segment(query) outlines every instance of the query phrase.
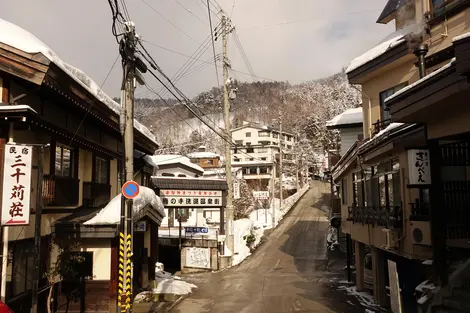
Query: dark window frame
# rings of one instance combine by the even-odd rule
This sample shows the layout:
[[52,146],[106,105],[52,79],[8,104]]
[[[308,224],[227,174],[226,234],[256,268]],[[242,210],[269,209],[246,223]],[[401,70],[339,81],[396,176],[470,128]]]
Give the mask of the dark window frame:
[[347,177],[346,177],[341,180],[341,200],[343,205],[347,204],[348,203],[347,194]]
[[435,5],[433,0],[429,0],[431,10],[425,14],[428,24],[432,27],[441,23],[447,19],[451,18],[451,17],[456,15],[463,11],[470,6],[470,0],[444,0],[440,3],[436,4]]
[[[93,161],[92,177],[92,181],[96,183],[110,185],[110,166],[111,160],[100,154],[94,153],[93,152],[92,163]],[[103,181],[100,180],[98,174],[97,170],[98,172],[97,166],[98,168],[97,162],[100,161],[104,161],[104,164],[106,164],[106,179]],[[99,173],[102,174],[104,173]]]
[[[58,143],[53,144],[55,145],[51,145],[50,150],[51,166],[50,170],[54,175],[58,177],[71,178],[76,178],[78,171],[78,164],[77,160],[78,154],[76,148],[64,144]],[[64,175],[64,150],[69,150],[69,162],[68,160],[69,166],[68,173]],[[58,149],[60,152],[60,160],[58,161],[57,159]],[[59,168],[56,166],[59,161]]]
[[385,99],[389,97],[394,94],[408,85],[408,82],[404,82],[382,91],[379,93],[380,109],[380,120],[383,121],[390,120],[391,118],[388,108],[385,107]]

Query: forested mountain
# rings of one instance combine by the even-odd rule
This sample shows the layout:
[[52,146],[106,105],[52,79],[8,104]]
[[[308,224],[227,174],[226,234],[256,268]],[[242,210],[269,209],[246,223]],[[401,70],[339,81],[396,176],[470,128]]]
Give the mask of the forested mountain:
[[[232,81],[230,88],[232,96],[236,94],[235,98],[231,100],[231,110],[232,128],[241,125],[244,120],[258,122],[267,125],[272,125],[275,118],[282,116],[283,128],[287,131],[297,134],[307,149],[321,149],[334,147],[337,143],[338,137],[336,133],[326,130],[325,123],[336,115],[341,113],[348,108],[357,107],[360,103],[361,96],[359,91],[348,83],[345,73],[342,72],[326,78],[295,85],[284,82],[246,82]],[[138,120],[152,128],[162,147],[162,153],[183,153],[193,150],[202,144],[206,145],[210,151],[222,151],[223,141],[199,121],[182,105],[174,100],[168,100],[165,104],[162,100],[137,99],[135,113]],[[213,87],[210,91],[203,92],[193,99],[192,105],[199,114],[204,114],[218,127],[223,128],[223,102],[221,90]]]

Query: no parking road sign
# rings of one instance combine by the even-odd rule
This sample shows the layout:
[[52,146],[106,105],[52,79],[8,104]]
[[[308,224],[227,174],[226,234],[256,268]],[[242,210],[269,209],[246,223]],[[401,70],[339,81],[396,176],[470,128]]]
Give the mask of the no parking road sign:
[[133,199],[139,195],[140,189],[139,184],[134,181],[127,181],[122,187],[122,193],[125,198],[129,199]]

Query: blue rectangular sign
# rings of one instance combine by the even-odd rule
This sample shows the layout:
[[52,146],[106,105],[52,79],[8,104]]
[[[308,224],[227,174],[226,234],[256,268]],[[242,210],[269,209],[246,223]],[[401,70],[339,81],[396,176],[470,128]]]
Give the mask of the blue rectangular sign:
[[207,234],[208,232],[208,228],[204,227],[184,227],[186,233],[202,233]]

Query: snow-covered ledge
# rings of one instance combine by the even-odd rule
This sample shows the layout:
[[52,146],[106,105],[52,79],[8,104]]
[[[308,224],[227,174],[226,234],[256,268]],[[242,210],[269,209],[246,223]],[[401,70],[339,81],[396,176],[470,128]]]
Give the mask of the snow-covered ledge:
[[[160,197],[158,197],[152,189],[146,187],[140,186],[140,193],[133,201],[133,211],[135,220],[142,218],[145,213],[145,209],[149,207],[161,218],[165,217],[164,207]],[[91,219],[85,222],[84,225],[102,225],[119,224],[121,212],[121,204],[122,194],[120,194],[115,197],[101,210]]]

